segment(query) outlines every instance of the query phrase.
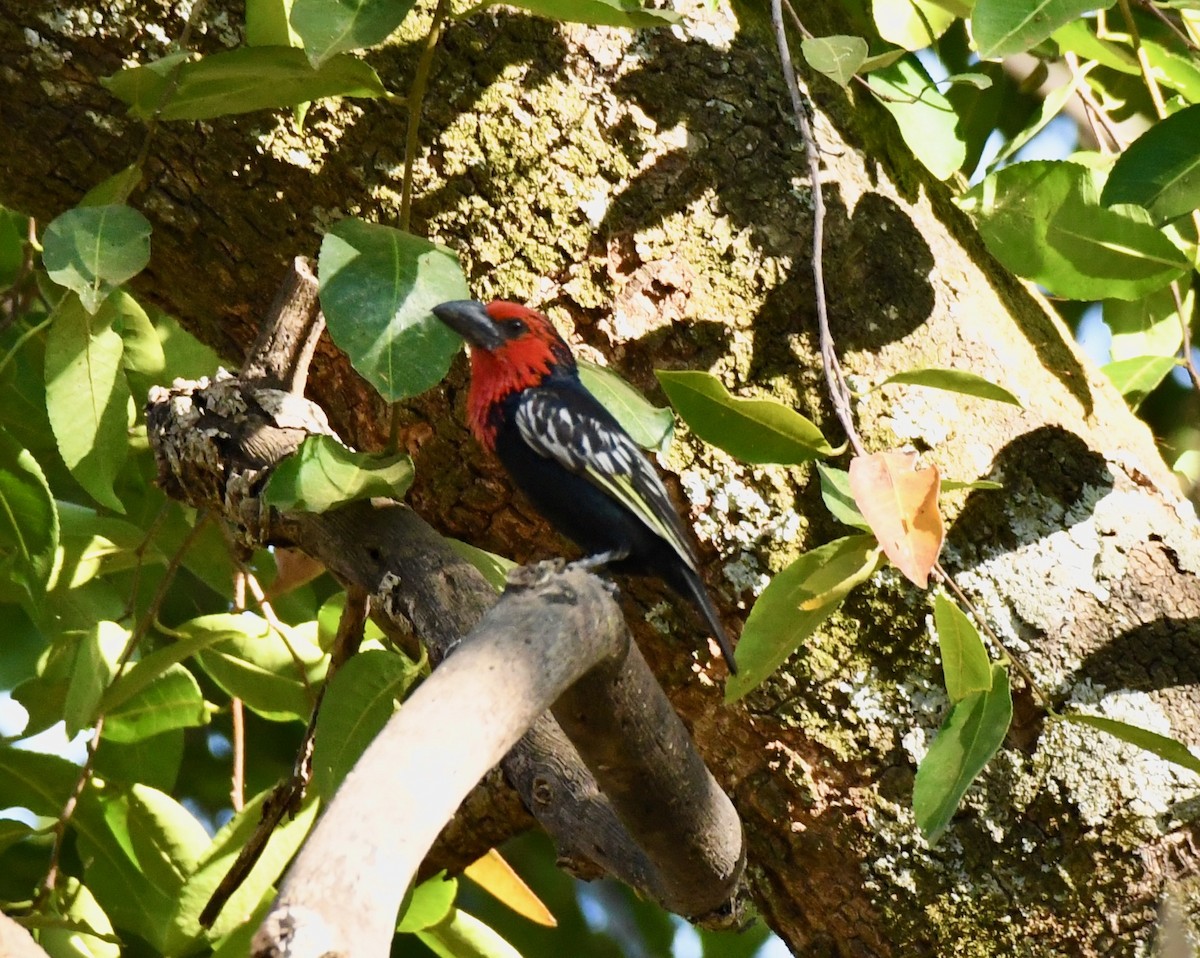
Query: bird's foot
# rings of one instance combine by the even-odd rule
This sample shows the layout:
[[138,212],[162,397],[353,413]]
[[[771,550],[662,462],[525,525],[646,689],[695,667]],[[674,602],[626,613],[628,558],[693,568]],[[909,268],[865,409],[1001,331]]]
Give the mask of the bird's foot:
[[509,570],[506,576],[506,586],[517,590],[533,588],[543,583],[549,578],[564,571],[567,567],[567,563],[563,558],[559,557],[515,567]]

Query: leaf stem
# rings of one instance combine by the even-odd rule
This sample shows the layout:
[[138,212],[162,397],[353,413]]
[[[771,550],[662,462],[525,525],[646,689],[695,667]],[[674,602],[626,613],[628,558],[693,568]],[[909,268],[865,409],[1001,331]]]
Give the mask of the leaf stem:
[[820,348],[827,385],[834,410],[856,455],[866,455],[866,450],[854,423],[849,389],[837,358],[830,329],[823,273],[824,222],[826,210],[822,191],[819,150],[809,118],[809,109],[801,94],[793,67],[782,14],[783,0],[771,0],[771,14],[783,75],[789,91],[794,118],[804,143],[813,200],[813,229],[811,262],[820,338]]
[[433,57],[442,28],[450,9],[450,0],[437,0],[432,20],[408,95],[408,106],[407,129],[399,222],[399,228],[408,232],[411,216],[413,174],[419,142],[419,129],[424,97]]

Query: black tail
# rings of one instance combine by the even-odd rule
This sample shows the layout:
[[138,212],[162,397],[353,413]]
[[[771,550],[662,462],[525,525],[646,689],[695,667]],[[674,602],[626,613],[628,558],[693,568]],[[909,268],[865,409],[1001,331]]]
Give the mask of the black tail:
[[677,573],[669,583],[684,597],[690,599],[701,613],[718,645],[731,675],[737,674],[733,647],[703,582],[697,574],[680,562],[677,567]]

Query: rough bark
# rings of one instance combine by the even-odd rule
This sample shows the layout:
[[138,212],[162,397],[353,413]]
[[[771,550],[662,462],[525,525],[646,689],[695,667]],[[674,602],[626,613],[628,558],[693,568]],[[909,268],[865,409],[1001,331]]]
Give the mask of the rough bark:
[[[598,352],[651,392],[654,366],[710,368],[738,392],[782,397],[835,431],[820,389],[808,263],[809,185],[759,10],[710,11],[697,2],[690,35],[567,28],[497,11],[451,25],[434,67],[419,160],[415,228],[460,249],[478,295],[520,298],[548,308],[583,353]],[[1163,882],[1179,880],[1181,901],[1195,894],[1194,781],[1146,755],[1044,718],[1020,692],[1012,736],[936,850],[918,838],[909,809],[913,768],[945,707],[924,597],[885,570],[744,705],[724,707],[689,617],[655,607],[661,593],[638,584],[625,608],[636,638],[746,822],[753,893],[762,913],[798,954],[1135,954],[1148,949]],[[814,84],[830,214],[827,258],[832,318],[844,366],[865,387],[898,370],[933,365],[969,368],[1018,394],[1023,410],[911,387],[871,391],[856,410],[872,448],[911,442],[954,479],[997,478],[1005,490],[951,495],[946,563],[1059,702],[1100,702],[1110,714],[1200,744],[1197,645],[1200,633],[1200,530],[1145,431],[1035,296],[994,264],[944,188],[915,167],[886,116],[866,99]],[[292,255],[316,252],[319,231],[344,213],[395,222],[404,117],[385,103],[315,104],[299,133],[286,115],[160,125],[149,152],[147,188],[134,199],[154,221],[154,258],[138,288],[236,361]],[[94,2],[95,19],[41,0],[8,0],[0,32],[0,202],[48,219],[135,156],[143,133],[94,82],[127,59],[164,53],[147,23],[177,37],[181,22],[150,0]],[[691,507],[715,593],[732,623],[771,571],[834,534],[808,469],[747,468],[683,435],[664,462]],[[445,386],[408,406],[403,435],[418,464],[413,506],[442,529],[522,560],[559,549],[462,429],[460,367]],[[381,437],[380,406],[324,341],[309,386],[339,433],[368,448]],[[236,42],[237,10],[211,3],[198,45],[211,49]],[[392,88],[402,91],[411,73],[411,49],[401,42],[370,57]],[[854,32],[839,4],[821,0],[802,12],[814,33]]]

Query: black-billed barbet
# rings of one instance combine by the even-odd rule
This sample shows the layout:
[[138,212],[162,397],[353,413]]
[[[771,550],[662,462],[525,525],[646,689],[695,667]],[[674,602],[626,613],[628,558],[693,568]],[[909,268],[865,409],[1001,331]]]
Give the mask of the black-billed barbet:
[[620,424],[581,383],[571,350],[544,315],[522,305],[500,300],[487,304],[467,299],[434,306],[434,315],[468,341],[472,368],[467,412],[471,431],[483,446],[497,456],[519,488],[541,514],[585,551],[587,567],[609,566],[615,571],[658,577],[701,611],[732,673],[736,672],[732,647],[704,585],[685,529],[658,474]]

